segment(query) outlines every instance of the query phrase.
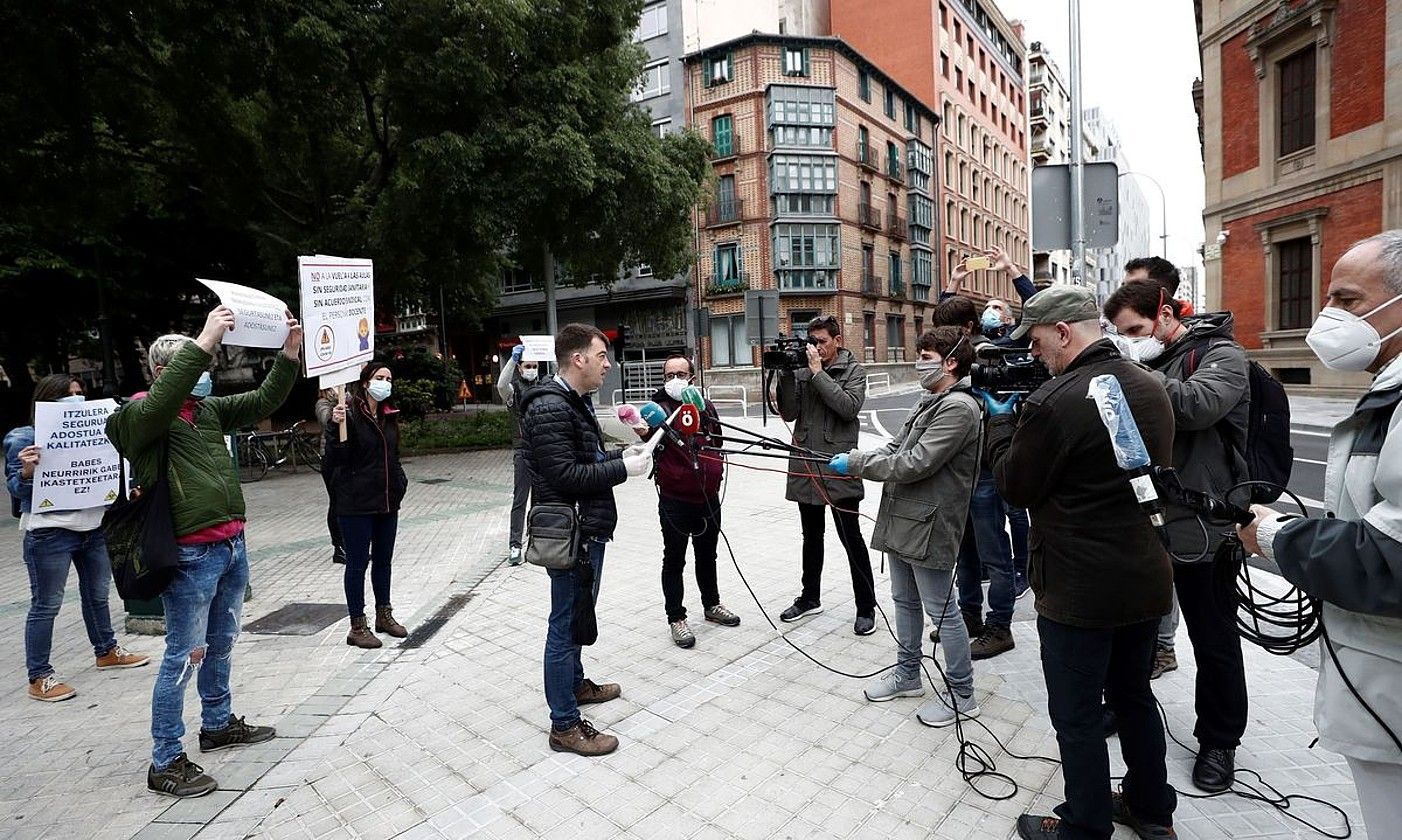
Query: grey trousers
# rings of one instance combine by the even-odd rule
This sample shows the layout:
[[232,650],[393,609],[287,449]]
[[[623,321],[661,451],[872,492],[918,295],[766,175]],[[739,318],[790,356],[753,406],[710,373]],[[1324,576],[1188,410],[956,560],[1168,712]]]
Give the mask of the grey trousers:
[[1365,825],[1369,837],[1392,837],[1402,823],[1402,777],[1402,764],[1375,762],[1348,757],[1347,761],[1353,776]]
[[531,489],[532,479],[525,449],[519,446],[514,449],[514,472],[513,503],[510,516],[509,547],[521,547],[525,516]]
[[894,622],[898,645],[897,662],[902,676],[912,680],[921,677],[919,668],[925,636],[924,619],[927,614],[938,629],[946,664],[945,673],[951,688],[963,696],[973,692],[973,671],[969,639],[953,588],[954,569],[940,570],[914,565],[888,554],[892,599],[896,608]]

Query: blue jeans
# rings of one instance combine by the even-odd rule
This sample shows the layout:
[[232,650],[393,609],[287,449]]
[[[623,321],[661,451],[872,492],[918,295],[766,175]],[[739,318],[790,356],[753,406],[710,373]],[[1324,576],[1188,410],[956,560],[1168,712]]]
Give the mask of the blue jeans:
[[40,528],[24,534],[23,553],[30,580],[31,602],[25,626],[25,647],[28,678],[31,682],[53,673],[50,661],[54,620],[62,604],[70,564],[77,569],[81,610],[89,640],[96,656],[101,656],[116,646],[108,604],[111,570],[104,534],[101,528],[85,532],[73,531],[61,528]]
[[989,576],[988,608],[987,623],[1010,627],[1015,601],[1011,547],[1004,525],[1007,507],[998,492],[991,470],[983,469],[971,498],[969,516],[957,562],[959,605],[962,611],[981,613],[983,605],[982,571],[986,570]]
[[946,664],[945,674],[950,686],[962,696],[973,691],[973,672],[967,628],[961,618],[953,594],[953,571],[917,566],[888,554],[892,599],[896,608],[895,625],[898,647],[898,670],[905,679],[918,679],[924,638],[924,616],[928,615],[938,630]]
[[367,566],[370,572],[376,607],[391,605],[390,592],[392,558],[397,532],[397,512],[371,515],[341,516],[339,521],[346,558],[343,580],[349,617],[365,616],[364,584]]
[[[161,597],[165,615],[166,649],[152,694],[153,765],[159,770],[168,767],[182,751],[184,694],[191,674],[195,675],[202,706],[202,730],[211,731],[227,727],[232,709],[230,685],[232,647],[239,632],[243,597],[250,576],[243,534],[229,540],[180,547],[180,563],[174,578]],[[193,654],[202,650],[202,658],[191,659]]]
[[[553,727],[558,730],[568,729],[579,721],[580,717],[575,695],[584,678],[581,656],[582,646],[573,643],[571,629],[574,603],[579,582],[580,569],[578,565],[571,570],[548,570],[551,586],[551,607],[544,653],[544,683],[547,702]],[[591,539],[581,553],[586,555],[593,570],[593,596],[597,605],[605,546],[604,542]]]

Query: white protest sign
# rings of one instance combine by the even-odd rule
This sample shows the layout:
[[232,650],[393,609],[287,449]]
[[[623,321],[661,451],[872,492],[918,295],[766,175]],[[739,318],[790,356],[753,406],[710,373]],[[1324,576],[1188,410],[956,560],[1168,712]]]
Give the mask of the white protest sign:
[[521,361],[535,361],[556,362],[554,335],[522,335],[518,337],[525,348]]
[[225,333],[222,343],[231,346],[272,349],[281,348],[286,340],[288,332],[286,321],[287,306],[280,300],[260,290],[232,283],[197,278],[198,282],[212,290],[220,299],[221,303],[233,310],[235,317],[235,325]]
[[318,255],[298,258],[301,316],[306,337],[304,351],[306,377],[317,376],[356,367],[374,355],[374,318],[373,263],[367,259],[348,259]]
[[107,505],[117,498],[119,488],[120,456],[106,434],[106,420],[116,409],[116,401],[108,399],[73,403],[41,402],[35,404],[35,442],[41,449],[40,460],[35,470],[32,508],[35,513],[85,509]]
[[338,386],[357,381],[360,374],[361,364],[357,363],[343,369],[319,376],[318,388],[323,389],[334,388]]

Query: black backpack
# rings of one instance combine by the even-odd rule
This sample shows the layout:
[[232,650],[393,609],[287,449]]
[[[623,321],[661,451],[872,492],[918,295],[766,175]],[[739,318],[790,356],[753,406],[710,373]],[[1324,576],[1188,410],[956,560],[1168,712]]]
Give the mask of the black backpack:
[[[1230,445],[1242,452],[1250,480],[1268,482],[1283,488],[1288,485],[1293,465],[1293,448],[1290,437],[1290,404],[1284,387],[1270,372],[1256,361],[1248,360],[1248,375],[1250,402],[1246,441],[1239,441],[1236,434],[1224,434]],[[1268,505],[1278,499],[1282,491],[1259,485],[1251,488],[1250,501]],[[1214,347],[1236,342],[1225,339],[1209,342],[1204,347],[1190,349],[1187,362],[1187,375],[1191,376],[1196,370],[1199,350],[1205,353]]]

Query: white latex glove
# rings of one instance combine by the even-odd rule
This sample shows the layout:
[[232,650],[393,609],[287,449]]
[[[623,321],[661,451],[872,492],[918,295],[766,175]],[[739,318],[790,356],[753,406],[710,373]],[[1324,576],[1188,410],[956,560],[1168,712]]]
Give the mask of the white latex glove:
[[651,470],[653,462],[652,456],[647,453],[630,453],[626,451],[622,458],[628,477],[635,477],[645,476]]
[[624,459],[631,457],[638,457],[643,455],[648,448],[647,442],[632,444],[624,448],[622,455]]

